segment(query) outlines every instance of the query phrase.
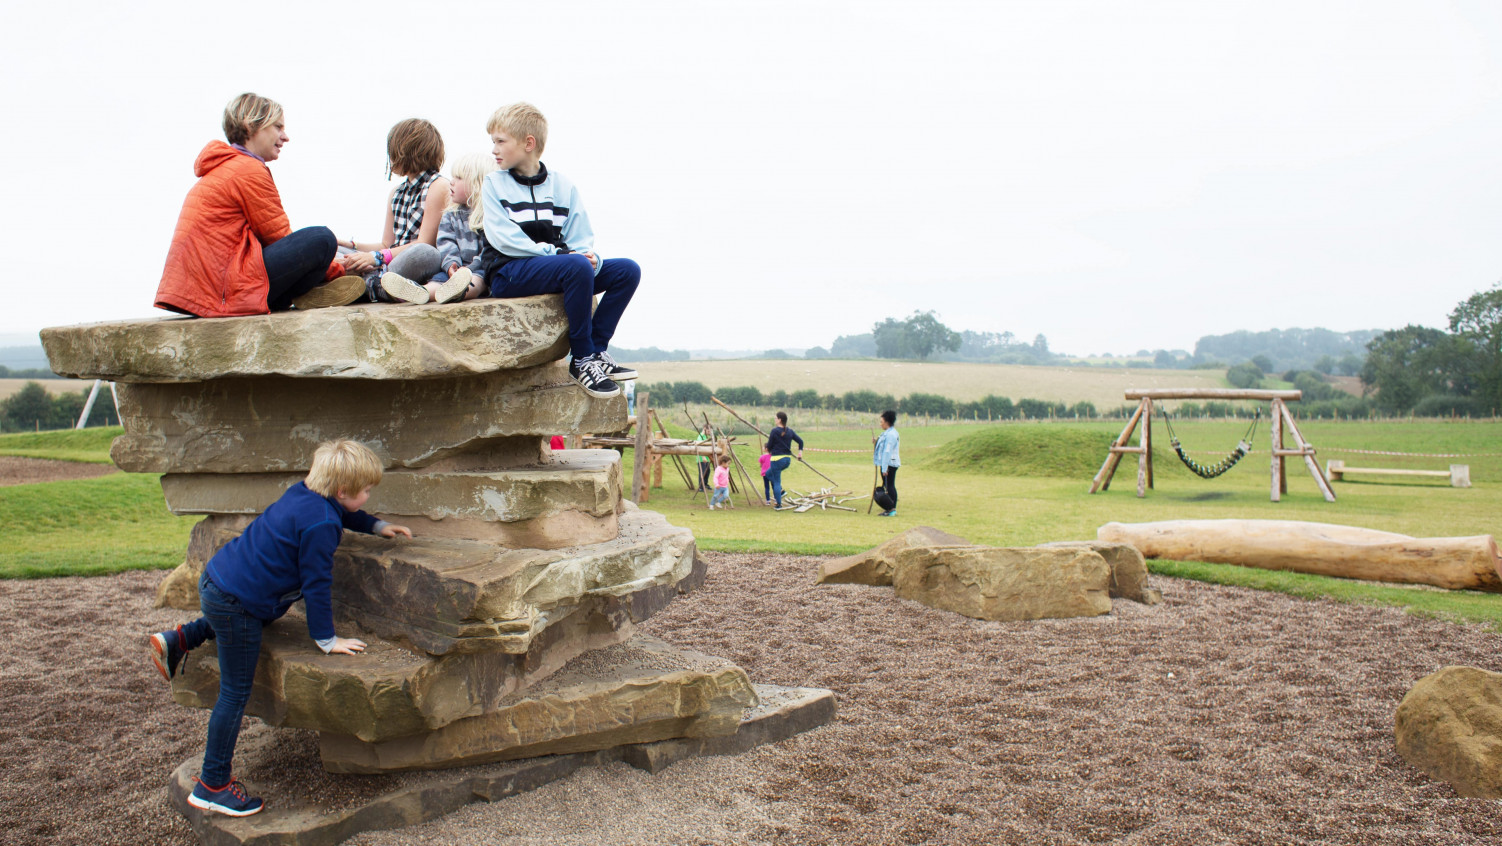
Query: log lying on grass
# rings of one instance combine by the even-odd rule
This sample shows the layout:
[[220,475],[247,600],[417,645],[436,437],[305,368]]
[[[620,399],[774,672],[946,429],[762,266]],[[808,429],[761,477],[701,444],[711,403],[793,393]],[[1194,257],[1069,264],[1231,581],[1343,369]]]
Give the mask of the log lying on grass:
[[1502,592],[1502,565],[1495,540],[1489,535],[1446,538],[1420,538],[1355,527],[1294,521],[1225,519],[1168,521],[1135,524],[1109,523],[1098,529],[1098,540],[1135,546],[1147,558],[1213,562],[1365,580],[1430,585],[1450,589],[1471,589]]

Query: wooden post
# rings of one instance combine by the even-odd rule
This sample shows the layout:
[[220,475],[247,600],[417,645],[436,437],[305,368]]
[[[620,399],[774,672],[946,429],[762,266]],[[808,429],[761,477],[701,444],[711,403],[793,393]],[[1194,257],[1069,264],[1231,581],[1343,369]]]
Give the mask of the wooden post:
[[[1336,501],[1336,497],[1328,481],[1320,471],[1315,455],[1315,450],[1304,438],[1285,403],[1279,401],[1279,405],[1286,420],[1290,431],[1305,463],[1306,467],[1314,478],[1326,501],[1331,502]],[[1286,493],[1286,475],[1284,481]]]
[[1100,470],[1096,475],[1093,481],[1090,493],[1107,490],[1114,475],[1124,452],[1132,450],[1126,446],[1138,423],[1143,413],[1143,403],[1139,400],[1139,406],[1127,423],[1122,432],[1109,450],[1108,455]]
[[642,392],[637,398],[639,419],[644,422],[636,427],[636,440],[634,450],[634,462],[632,486],[632,500],[639,504],[648,501],[650,488],[651,448],[652,440],[650,426],[645,423],[648,419],[650,392]]
[[1284,479],[1283,442],[1283,419],[1281,414],[1282,400],[1274,397],[1271,406],[1271,454],[1271,501],[1279,503],[1281,495],[1286,489],[1286,483]]
[[1151,399],[1145,400],[1146,407],[1144,415],[1144,422],[1142,443],[1143,449],[1143,455],[1146,461],[1146,478],[1148,490],[1154,488],[1154,471],[1152,447],[1152,418],[1154,410]]

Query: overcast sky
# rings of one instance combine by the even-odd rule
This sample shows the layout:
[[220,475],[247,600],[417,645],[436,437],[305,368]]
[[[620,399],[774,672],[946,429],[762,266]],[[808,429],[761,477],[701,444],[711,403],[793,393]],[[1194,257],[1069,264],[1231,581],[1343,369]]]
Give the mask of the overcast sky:
[[1442,323],[1454,303],[1502,278],[1502,101],[1502,5],[1494,2],[1202,2],[763,2],[749,3],[9,3],[0,98],[6,118],[0,149],[11,164],[0,221],[16,247],[5,264],[20,304],[0,311],[0,341],[23,343],[43,326],[153,316],[153,294],[197,152],[219,133],[224,103],[247,89],[282,102],[291,140],[272,169],[293,226],[328,225],[342,238],[378,239],[384,215],[385,132],[400,118],[427,117],[442,130],[450,158],[490,148],[484,124],[495,107],[521,99],[540,106],[552,125],[544,161],[580,186],[604,255],[637,258],[644,281],[615,338],[618,347],[756,348],[821,346],[885,318],[931,309],[953,328],[1047,336],[1053,349],[1079,354],[1191,346],[1204,333],[1320,325],[1339,330]]

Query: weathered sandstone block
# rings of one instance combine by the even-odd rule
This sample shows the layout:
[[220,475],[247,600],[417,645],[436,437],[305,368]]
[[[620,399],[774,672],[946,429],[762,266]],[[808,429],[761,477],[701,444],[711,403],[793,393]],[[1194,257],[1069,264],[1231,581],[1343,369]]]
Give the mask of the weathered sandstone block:
[[372,744],[345,735],[322,733],[321,752],[325,768],[335,773],[373,773],[454,767],[537,756],[583,752],[680,737],[709,737],[735,734],[745,710],[757,704],[756,692],[744,671],[726,661],[675,647],[641,634],[627,642],[581,655],[552,676],[502,700],[493,712],[451,723],[433,732]]
[[[619,454],[610,450],[571,450],[555,453],[550,463],[491,472],[393,471],[385,474],[364,509],[390,521],[405,524],[422,536],[482,540],[514,547],[552,548],[608,540],[616,535],[622,481]],[[218,474],[196,473],[163,475],[161,482],[168,508],[178,514],[256,514],[262,512],[292,486],[303,480],[306,474]]]
[[[534,638],[586,600],[616,596],[633,602],[638,619],[648,614],[641,605],[647,588],[680,584],[695,573],[696,548],[691,531],[670,525],[662,515],[626,504],[618,536],[609,541],[553,550],[501,548],[489,543],[442,539],[389,540],[347,531],[334,558],[333,600],[336,619],[351,621],[378,635],[435,654],[494,650],[523,655]],[[197,581],[208,558],[239,531],[206,523],[196,527],[189,558],[165,580],[172,589],[159,588],[159,602],[188,611],[198,610]]]
[[[324,655],[310,640],[302,614],[291,614],[266,628],[248,712],[270,724],[331,732],[373,743],[436,729],[452,722],[491,711],[505,697],[550,675],[576,656],[626,640],[635,633],[635,625],[662,608],[676,595],[694,589],[704,578],[702,562],[680,583],[647,587],[622,597],[589,597],[563,613],[534,640],[525,653],[486,652],[456,653],[438,657],[379,638],[345,621],[340,634],[365,639],[369,648],[359,655]],[[173,698],[182,705],[209,709],[217,699],[219,678],[216,647],[212,641],[189,654],[173,684]]]
[[1041,543],[1041,548],[1089,549],[1101,555],[1111,568],[1110,596],[1114,598],[1124,598],[1148,605],[1157,605],[1163,600],[1160,592],[1147,586],[1149,573],[1142,553],[1131,545],[1093,541]]
[[1109,613],[1112,604],[1109,595],[1110,567],[1098,553],[1085,549],[956,547],[916,547],[898,555],[893,583],[897,596],[980,619],[1002,621],[1091,616]]
[[1395,743],[1402,757],[1434,778],[1450,783],[1460,796],[1495,799],[1502,798],[1502,674],[1464,666],[1448,666],[1419,680],[1400,702],[1395,715]]
[[902,533],[878,546],[859,554],[820,562],[816,576],[816,584],[848,583],[871,585],[891,585],[895,560],[899,553],[915,547],[963,546],[970,545],[967,540],[931,527],[919,526]]
[[[521,370],[441,378],[396,380],[379,383],[358,380],[275,377],[217,379],[207,382],[119,385],[118,390],[124,434],[112,443],[111,458],[127,472],[186,473],[245,473],[306,472],[317,444],[340,436],[370,444],[389,469],[424,467],[468,452],[487,451],[488,469],[540,461],[542,439],[550,435],[621,430],[626,424],[625,398],[591,399],[568,378],[564,362],[552,362]],[[506,439],[518,439],[504,451],[495,447]]]
[[196,382],[238,376],[273,376],[367,380],[419,379],[521,369],[561,359],[567,354],[567,321],[559,294],[513,299],[479,299],[440,306],[375,304],[240,317],[207,319],[179,317],[89,324],[44,329],[39,333],[53,371],[74,378],[99,378],[119,382]]

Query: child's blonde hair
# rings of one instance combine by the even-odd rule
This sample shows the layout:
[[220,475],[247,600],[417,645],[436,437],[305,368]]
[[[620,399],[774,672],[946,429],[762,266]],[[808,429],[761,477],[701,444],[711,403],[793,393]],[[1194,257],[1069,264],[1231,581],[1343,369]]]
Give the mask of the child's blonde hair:
[[244,145],[254,133],[265,127],[283,120],[283,111],[281,106],[273,100],[253,93],[248,92],[235,97],[225,108],[222,124],[226,139],[232,144]]
[[323,496],[354,495],[368,487],[379,483],[383,475],[382,462],[371,449],[356,441],[345,438],[320,444],[314,454],[306,482],[308,488]]
[[529,103],[519,102],[501,108],[494,112],[486,126],[486,132],[493,134],[498,131],[504,131],[518,141],[524,141],[526,136],[531,135],[535,139],[537,152],[541,154],[545,147],[548,129],[547,120],[537,108]]
[[[469,189],[469,224],[471,229],[478,230],[483,228],[483,207],[479,200],[485,177],[498,169],[493,156],[482,153],[473,153],[461,157],[452,165],[451,174],[453,181],[467,185]],[[452,202],[445,211],[457,211],[462,207]]]

